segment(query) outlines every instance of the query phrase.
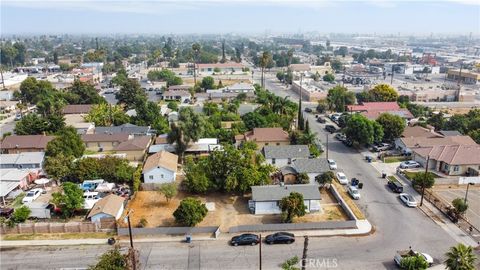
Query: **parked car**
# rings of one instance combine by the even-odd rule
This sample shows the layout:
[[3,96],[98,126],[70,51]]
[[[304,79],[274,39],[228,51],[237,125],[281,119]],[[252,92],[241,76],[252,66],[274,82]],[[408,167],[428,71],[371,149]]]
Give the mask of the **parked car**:
[[394,257],[394,261],[399,267],[400,265],[402,260],[406,258],[420,254],[425,260],[428,264],[430,267],[433,263],[433,258],[429,255],[425,253],[421,253],[417,251],[414,251],[410,249],[408,250],[403,250],[397,251]]
[[328,159],[327,161],[331,170],[335,170],[337,169],[337,165],[335,161],[332,159]]
[[308,113],[312,113],[314,111],[312,109],[307,107],[307,109],[306,107],[304,111]]
[[27,192],[26,196],[22,199],[22,203],[26,203],[33,202],[35,200],[42,194],[43,190],[44,189],[39,188],[35,188]]
[[403,185],[397,180],[390,180],[389,182],[388,180],[388,185],[391,190],[396,193],[403,193]]
[[348,184],[348,179],[346,175],[342,172],[337,172],[336,175],[337,179],[340,184],[344,185]]
[[338,132],[335,136],[336,139],[340,141],[344,141],[346,140],[346,136],[343,134],[339,133]]
[[286,232],[277,232],[277,233],[269,235],[266,236],[265,241],[268,244],[276,244],[281,243],[286,244],[290,244],[294,242],[295,242],[295,238],[294,234]]
[[13,214],[14,210],[13,208],[0,208],[0,216],[3,217],[8,218]]
[[409,161],[405,161],[400,163],[400,168],[404,169],[413,168],[417,168],[421,167],[420,163],[419,163],[415,161],[411,160]]
[[350,140],[350,139],[346,139],[343,141],[341,142],[348,147],[349,147],[353,146],[353,141]]
[[317,119],[318,124],[319,123],[323,123],[322,124],[326,123],[326,120],[322,117],[319,116]]
[[378,143],[373,146],[373,151],[377,152],[384,151],[391,149],[392,145],[387,143]]
[[353,186],[349,186],[347,190],[351,197],[356,200],[361,198],[359,197],[361,197],[357,187]]
[[325,130],[333,134],[335,131],[336,133],[336,128],[332,125],[326,125],[325,128]]
[[235,236],[231,239],[230,243],[234,246],[243,245],[253,245],[251,246],[258,244],[260,241],[260,239],[258,235],[252,234],[243,234],[241,235]]
[[411,207],[416,207],[417,205],[417,203],[415,199],[414,199],[412,195],[406,193],[402,193],[399,195],[401,200],[406,206]]

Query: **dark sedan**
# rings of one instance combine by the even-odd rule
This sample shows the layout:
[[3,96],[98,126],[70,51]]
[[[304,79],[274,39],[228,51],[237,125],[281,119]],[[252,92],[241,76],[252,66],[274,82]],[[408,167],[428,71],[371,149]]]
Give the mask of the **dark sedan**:
[[279,232],[277,233],[266,236],[265,241],[268,244],[279,244],[281,243],[286,244],[290,244],[294,242],[295,242],[295,235],[287,232]]
[[239,235],[232,238],[230,243],[234,246],[243,245],[253,245],[251,246],[258,244],[260,241],[260,239],[258,235],[252,234],[241,234],[243,235]]

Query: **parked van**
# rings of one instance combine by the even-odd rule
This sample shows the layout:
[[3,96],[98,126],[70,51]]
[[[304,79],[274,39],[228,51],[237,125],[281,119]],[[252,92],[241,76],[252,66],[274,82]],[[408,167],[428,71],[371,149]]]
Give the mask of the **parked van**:
[[389,180],[388,183],[389,188],[394,192],[398,193],[402,193],[403,191],[403,185],[397,180]]

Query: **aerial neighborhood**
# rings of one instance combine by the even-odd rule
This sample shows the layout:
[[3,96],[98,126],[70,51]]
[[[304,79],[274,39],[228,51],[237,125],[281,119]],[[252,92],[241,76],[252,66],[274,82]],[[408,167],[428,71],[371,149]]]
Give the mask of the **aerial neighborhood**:
[[[434,269],[477,269],[480,237],[480,61],[478,37],[463,37],[372,36],[308,34],[280,35],[267,32],[259,36],[217,35],[155,35],[95,36],[50,34],[25,37],[14,35],[1,40],[2,76],[0,98],[0,215],[2,242],[13,245],[21,239],[30,241],[80,239],[111,247],[92,252],[88,260],[76,264],[66,261],[55,266],[95,269],[173,269],[191,269],[166,257],[189,246],[175,246],[157,266],[147,254],[158,248],[166,251],[170,241],[190,243],[187,263],[198,263],[198,269],[227,269],[233,256],[244,256],[233,269],[277,269],[289,269],[324,256],[335,259],[342,269]],[[117,247],[130,247],[124,268],[101,268],[104,259],[125,251]],[[335,247],[353,254],[371,249],[376,258],[369,264],[334,254]],[[225,268],[218,268],[210,258],[192,255],[214,250],[225,252]],[[463,251],[469,259],[466,267],[455,268],[450,261]],[[235,246],[270,244],[256,258],[256,248]],[[278,243],[290,244],[292,248],[283,255]]]

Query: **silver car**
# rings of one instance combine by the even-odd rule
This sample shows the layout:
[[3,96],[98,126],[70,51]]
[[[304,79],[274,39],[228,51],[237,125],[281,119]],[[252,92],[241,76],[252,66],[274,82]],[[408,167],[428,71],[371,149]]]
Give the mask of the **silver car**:
[[415,199],[414,199],[412,195],[406,193],[402,193],[399,195],[401,200],[406,206],[411,207],[417,207],[417,203]]

